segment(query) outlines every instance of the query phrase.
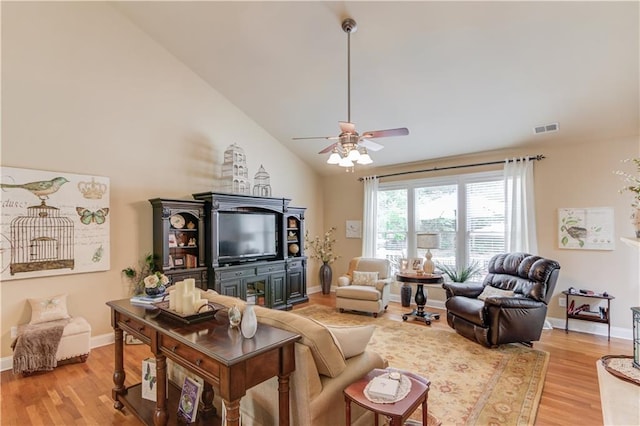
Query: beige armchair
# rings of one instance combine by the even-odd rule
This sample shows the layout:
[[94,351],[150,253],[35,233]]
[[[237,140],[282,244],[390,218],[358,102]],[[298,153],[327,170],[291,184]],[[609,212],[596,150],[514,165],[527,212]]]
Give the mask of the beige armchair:
[[390,285],[393,279],[389,260],[383,259],[357,257],[350,260],[348,272],[338,278],[336,293],[336,306],[340,312],[347,310],[370,312],[376,318],[380,312],[386,311],[390,297]]

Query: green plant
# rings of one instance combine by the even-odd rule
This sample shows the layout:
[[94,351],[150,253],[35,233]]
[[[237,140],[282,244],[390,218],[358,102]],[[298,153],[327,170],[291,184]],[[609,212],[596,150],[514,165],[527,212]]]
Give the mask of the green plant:
[[129,282],[130,288],[130,293],[134,295],[141,294],[144,292],[145,287],[144,278],[154,273],[155,265],[155,256],[152,254],[146,254],[144,258],[140,260],[137,268],[133,267],[128,267],[122,270],[122,273]]
[[477,262],[473,262],[472,264],[462,268],[456,269],[455,267],[443,264],[436,263],[437,268],[439,269],[446,275],[454,282],[464,282],[483,270],[483,269]]

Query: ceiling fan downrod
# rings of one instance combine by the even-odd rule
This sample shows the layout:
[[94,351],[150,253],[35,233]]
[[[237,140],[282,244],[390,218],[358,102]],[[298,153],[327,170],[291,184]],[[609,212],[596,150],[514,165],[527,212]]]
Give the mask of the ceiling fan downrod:
[[342,21],[342,27],[343,31],[347,33],[348,37],[347,38],[347,91],[348,95],[347,104],[347,121],[351,122],[350,110],[351,105],[350,92],[351,94],[350,85],[350,38],[351,34],[357,31],[357,25],[356,21],[350,18],[347,18]]

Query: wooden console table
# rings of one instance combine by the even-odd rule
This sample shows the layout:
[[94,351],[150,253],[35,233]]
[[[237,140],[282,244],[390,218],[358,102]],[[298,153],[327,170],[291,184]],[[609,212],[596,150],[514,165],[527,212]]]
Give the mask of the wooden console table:
[[[204,379],[205,383],[202,399],[202,415],[197,417],[208,425],[216,414],[213,402],[215,388],[226,405],[226,425],[239,426],[239,401],[249,388],[277,375],[279,382],[279,425],[289,425],[289,375],[295,369],[294,344],[301,336],[260,323],[255,337],[245,340],[237,329],[229,329],[226,311],[219,311],[213,319],[189,325],[167,317],[156,308],[133,305],[128,299],[106,302],[111,309],[112,324],[115,334],[115,364],[113,378],[115,386],[112,393],[116,410],[126,407],[145,423],[154,425],[179,424],[177,418],[177,406],[181,388],[171,383],[167,386],[166,357]],[[123,330],[150,346],[156,360],[157,386],[157,403],[142,399],[139,384],[128,388],[124,386],[125,378],[123,348]]]

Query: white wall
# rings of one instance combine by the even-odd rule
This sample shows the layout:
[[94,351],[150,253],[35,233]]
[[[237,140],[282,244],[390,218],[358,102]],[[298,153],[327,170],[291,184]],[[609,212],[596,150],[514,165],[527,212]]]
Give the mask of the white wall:
[[[333,265],[334,277],[346,271],[349,259],[361,254],[361,240],[345,239],[345,220],[362,218],[363,184],[357,180],[360,175],[379,175],[401,171],[418,170],[489,161],[498,161],[516,156],[543,154],[547,157],[534,165],[537,230],[539,254],[558,261],[562,267],[549,311],[549,316],[563,321],[554,321],[554,325],[564,326],[564,308],[559,307],[560,292],[570,287],[591,289],[600,292],[606,291],[615,297],[611,305],[612,335],[630,338],[632,324],[630,307],[640,305],[640,250],[620,242],[620,236],[632,237],[635,232],[630,220],[632,196],[628,193],[622,195],[617,191],[625,184],[612,172],[625,166],[619,161],[632,157],[640,157],[640,137],[636,135],[626,138],[608,140],[543,143],[536,147],[463,156],[381,169],[370,169],[365,173],[335,175],[325,182],[325,227],[337,226],[337,251],[342,257]],[[560,207],[614,207],[615,217],[615,250],[567,250],[558,248],[557,213]],[[569,328],[606,335],[606,325],[572,320]],[[484,167],[431,173],[407,175],[391,179],[398,180],[437,176],[454,173],[483,171],[491,168]],[[445,290],[429,288],[430,303],[435,306],[443,306]],[[397,285],[392,291],[398,293]]]
[[10,356],[10,326],[29,321],[30,311],[25,299],[67,293],[70,313],[86,317],[91,324],[94,336],[111,332],[107,301],[127,296],[127,284],[122,278],[120,270],[134,264],[152,248],[151,206],[147,200],[155,197],[190,198],[192,193],[214,190],[214,181],[218,177],[223,151],[234,142],[246,151],[251,178],[262,164],[270,175],[274,196],[292,198],[292,205],[309,207],[311,217],[320,222],[319,208],[322,198],[318,177],[302,162],[206,83],[107,4],[90,2],[2,2],[2,166],[108,176],[111,183],[111,271],[8,281],[1,285],[1,315],[2,357]]

